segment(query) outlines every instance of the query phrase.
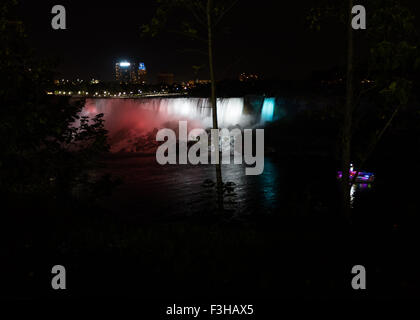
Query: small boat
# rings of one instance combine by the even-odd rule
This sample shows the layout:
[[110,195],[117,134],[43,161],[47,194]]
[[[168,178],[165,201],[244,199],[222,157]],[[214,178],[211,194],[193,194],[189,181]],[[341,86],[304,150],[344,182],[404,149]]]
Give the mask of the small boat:
[[[369,172],[353,170],[355,169],[351,163],[349,172],[350,174],[350,181],[352,181],[355,183],[369,183],[374,181],[375,177],[374,173]],[[341,179],[342,177],[342,171],[338,171],[338,178]]]

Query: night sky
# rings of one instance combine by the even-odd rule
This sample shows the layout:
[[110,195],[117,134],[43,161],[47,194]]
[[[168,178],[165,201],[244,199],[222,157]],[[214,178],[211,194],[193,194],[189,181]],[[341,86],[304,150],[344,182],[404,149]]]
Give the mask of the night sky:
[[[149,76],[149,82],[154,82],[158,72],[170,72],[175,74],[175,80],[182,81],[194,78],[192,66],[206,64],[206,57],[197,53],[185,52],[184,48],[194,48],[196,44],[166,33],[159,35],[156,39],[142,38],[140,34],[140,26],[149,22],[155,10],[155,0],[120,1],[52,1],[43,1],[26,1],[20,5],[19,13],[23,16],[32,45],[44,56],[59,57],[60,63],[58,70],[63,78],[98,78],[102,80],[112,80],[115,61],[124,58],[135,57],[145,62]],[[263,78],[296,79],[307,79],[314,71],[328,69],[344,61],[345,51],[345,40],[341,29],[334,26],[327,26],[320,34],[310,30],[305,21],[309,8],[314,5],[314,1],[302,0],[292,1],[240,1],[232,11],[226,16],[222,27],[230,31],[217,34],[216,55],[216,75],[219,79],[236,78],[240,72],[250,72],[259,74]],[[67,30],[52,30],[51,25],[51,8],[57,4],[65,5],[67,13]],[[202,79],[208,79],[206,65],[198,76]],[[419,17],[418,9],[415,13]]]

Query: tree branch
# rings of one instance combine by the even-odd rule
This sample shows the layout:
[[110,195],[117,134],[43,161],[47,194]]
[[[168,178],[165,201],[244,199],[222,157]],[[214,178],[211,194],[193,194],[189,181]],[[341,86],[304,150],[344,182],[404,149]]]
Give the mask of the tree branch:
[[233,0],[228,6],[228,7],[223,10],[217,18],[214,25],[217,26],[226,14],[228,12],[240,1],[238,0]]

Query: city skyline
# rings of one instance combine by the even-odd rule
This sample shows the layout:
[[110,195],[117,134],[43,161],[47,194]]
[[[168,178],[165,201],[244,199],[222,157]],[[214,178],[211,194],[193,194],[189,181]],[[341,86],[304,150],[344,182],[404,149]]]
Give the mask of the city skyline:
[[[194,78],[193,65],[203,65],[198,75],[202,79],[208,79],[206,56],[187,50],[196,45],[186,40],[167,33],[160,34],[154,39],[141,36],[140,27],[150,22],[156,7],[154,1],[129,2],[123,0],[117,5],[95,1],[65,1],[61,3],[67,8],[67,30],[54,30],[50,27],[52,1],[45,1],[41,4],[35,3],[25,3],[18,12],[27,20],[27,32],[32,43],[40,54],[51,58],[59,57],[59,71],[62,78],[98,78],[105,81],[113,80],[113,72],[109,67],[117,59],[124,56],[140,57],[148,65],[148,76],[152,82],[156,81],[158,73],[174,73],[177,81],[187,81]],[[279,5],[266,0],[258,5],[243,3],[232,10],[226,18],[226,23],[220,28],[224,31],[217,35],[215,52],[216,64],[216,75],[217,79],[236,78],[241,72],[257,73],[266,78],[295,79],[307,79],[314,72],[343,64],[345,60],[344,52],[345,44],[342,30],[335,28],[326,29],[322,34],[310,30],[306,20],[312,1],[303,0]],[[418,11],[418,5],[412,4],[414,12]]]
[[147,73],[145,63],[136,59],[119,59],[115,64],[115,81],[122,83],[130,83],[145,84],[147,80]]

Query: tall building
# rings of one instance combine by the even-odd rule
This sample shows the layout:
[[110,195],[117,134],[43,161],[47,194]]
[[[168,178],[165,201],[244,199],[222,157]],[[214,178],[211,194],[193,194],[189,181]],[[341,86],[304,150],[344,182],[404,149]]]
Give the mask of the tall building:
[[143,84],[147,83],[146,82],[146,77],[147,73],[145,65],[143,62],[139,62],[138,64],[137,75],[137,82]]
[[121,83],[139,83],[143,84],[146,83],[146,76],[147,74],[145,64],[142,62],[132,62],[125,60],[124,61],[120,61],[115,64],[115,80]]

